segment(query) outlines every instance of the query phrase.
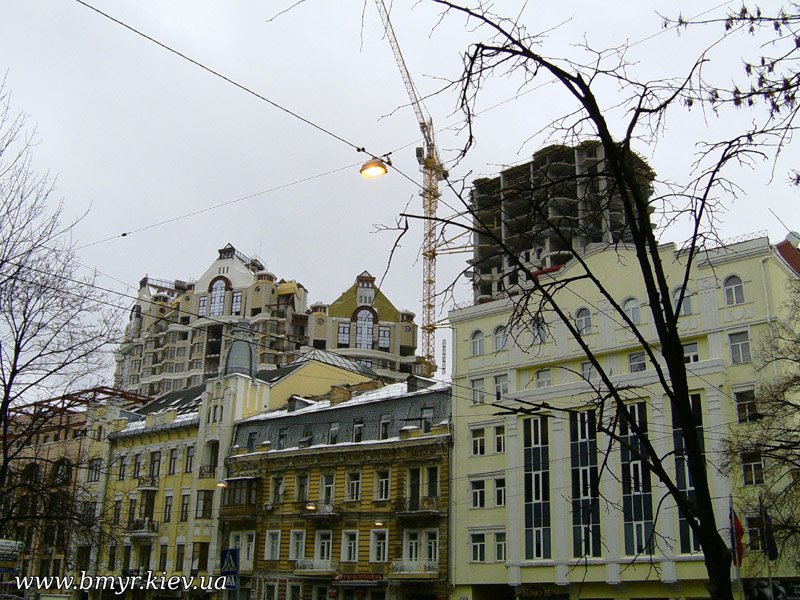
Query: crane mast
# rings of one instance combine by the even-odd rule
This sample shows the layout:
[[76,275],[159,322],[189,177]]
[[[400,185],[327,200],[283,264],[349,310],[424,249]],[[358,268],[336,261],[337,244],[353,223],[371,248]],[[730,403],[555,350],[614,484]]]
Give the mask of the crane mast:
[[414,110],[423,139],[424,148],[417,148],[417,156],[423,176],[423,183],[421,192],[424,218],[423,257],[422,328],[422,354],[425,361],[425,375],[430,375],[435,369],[435,306],[436,284],[436,247],[437,229],[436,218],[439,195],[439,182],[446,174],[437,153],[432,122],[430,118],[426,119],[423,113],[421,102],[404,60],[383,0],[375,0],[387,38],[391,47],[411,104]]

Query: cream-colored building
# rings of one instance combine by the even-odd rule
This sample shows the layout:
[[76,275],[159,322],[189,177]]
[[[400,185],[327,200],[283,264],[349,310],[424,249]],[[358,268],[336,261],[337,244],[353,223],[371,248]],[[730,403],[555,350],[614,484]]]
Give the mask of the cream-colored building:
[[[562,323],[537,321],[527,330],[506,331],[513,301],[503,297],[450,312],[454,351],[453,388],[454,456],[452,463],[451,597],[461,600],[483,600],[518,597],[599,598],[707,598],[705,567],[689,528],[657,479],[615,443],[607,454],[608,438],[596,432],[589,410],[598,379],[590,362]],[[693,403],[701,417],[718,528],[728,536],[729,494],[738,499],[758,492],[763,460],[755,455],[742,465],[743,479],[730,481],[719,470],[723,442],[731,427],[740,427],[744,404],[751,403],[762,376],[752,365],[759,343],[787,299],[787,283],[797,280],[800,252],[787,241],[773,247],[764,237],[709,251],[696,260],[679,320]],[[614,383],[630,386],[631,409],[678,484],[688,490],[672,414],[640,345],[608,305],[584,280],[573,281],[555,294]],[[594,273],[601,273],[609,290],[650,342],[658,340],[642,287],[631,273],[637,263],[632,249],[588,251],[583,257]],[[683,257],[671,243],[659,248],[674,293],[680,287]],[[756,551],[746,551],[744,578],[767,577],[763,561],[755,560]],[[499,415],[492,401],[512,407],[547,404],[536,413]],[[574,260],[541,277],[564,279],[579,275],[582,269]],[[772,566],[774,577],[794,576],[795,566],[777,563]],[[742,514],[745,524],[754,516]]]
[[308,320],[308,332],[309,344],[316,348],[325,349],[356,361],[372,369],[383,378],[396,381],[405,380],[409,374],[422,374],[422,358],[415,355],[417,344],[417,326],[414,322],[415,313],[405,310],[398,310],[375,284],[375,278],[364,270],[356,279],[355,283],[329,305],[317,302],[311,305]]
[[218,257],[198,280],[193,282],[171,281],[146,276],[141,280],[137,300],[131,309],[130,320],[117,356],[116,386],[152,396],[197,385],[221,373],[223,360],[233,339],[233,324],[246,317],[253,326],[258,369],[272,369],[293,361],[307,340],[305,335],[306,289],[296,281],[286,281],[265,270],[261,262],[245,255],[228,243],[219,253]]

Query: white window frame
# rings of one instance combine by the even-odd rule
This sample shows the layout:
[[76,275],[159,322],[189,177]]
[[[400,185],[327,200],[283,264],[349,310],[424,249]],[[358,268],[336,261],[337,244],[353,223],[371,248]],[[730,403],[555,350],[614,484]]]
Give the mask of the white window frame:
[[507,349],[508,338],[505,327],[501,325],[495,328],[493,336],[494,346],[495,352],[499,352]]
[[575,323],[577,331],[580,335],[588,335],[593,333],[592,324],[592,318],[591,311],[587,308],[584,307],[577,310],[575,314]]
[[478,428],[474,428],[470,430],[471,450],[471,456],[482,456],[486,454],[486,443],[485,428],[482,427]]
[[623,304],[623,311],[634,325],[639,325],[641,321],[641,309],[639,301],[635,298],[632,297],[625,300]]
[[[752,357],[749,332],[745,330],[729,333],[728,336],[731,360],[731,364],[746,364],[752,362]],[[734,337],[743,335],[746,339],[739,341],[734,341]]]
[[741,389],[733,390],[734,401],[736,406],[737,416],[737,422],[742,423],[752,422],[758,420],[759,416],[754,388]]
[[535,376],[535,384],[537,389],[545,388],[552,386],[552,370],[549,368],[543,368],[536,371]]
[[[506,481],[505,477],[501,478],[494,478],[494,487],[495,495],[494,493],[495,505],[497,507],[502,507],[506,505]],[[502,482],[502,485],[499,483]]]
[[689,364],[699,362],[699,344],[696,342],[692,342],[683,344],[683,350],[684,360],[685,364]]
[[[676,316],[687,316],[692,314],[692,294],[687,290],[685,291],[680,311]],[[672,298],[673,304],[673,309],[676,310],[678,302],[680,298],[681,288],[676,288],[673,292]]]
[[[376,479],[375,500],[382,501],[387,501],[390,499],[391,487],[391,472],[389,468],[376,470]],[[385,478],[381,477],[382,472],[386,474]]]
[[479,356],[484,354],[484,335],[482,331],[478,330],[473,332],[470,338],[471,346],[471,356]]
[[506,532],[494,532],[494,543],[495,555],[494,557],[496,562],[506,562]]
[[481,532],[469,533],[470,553],[470,562],[486,562],[486,534]]
[[591,361],[584,361],[580,363],[581,371],[581,379],[584,381],[588,381],[590,382],[596,380],[599,376],[597,369]]
[[361,473],[359,472],[351,471],[347,473],[347,497],[348,501],[357,501],[361,499]]
[[470,380],[471,400],[472,405],[484,404],[485,400],[485,378],[479,378]]
[[498,425],[493,427],[494,435],[494,450],[495,454],[501,454],[505,453],[505,442],[506,438],[505,433],[505,425]]
[[[384,563],[388,562],[389,534],[388,529],[371,529],[370,534],[370,562],[375,563]],[[382,535],[383,539],[378,538]]]
[[276,561],[280,560],[280,546],[281,530],[269,530],[265,532],[265,552],[264,556],[266,561]]
[[647,358],[645,352],[636,352],[628,354],[628,364],[630,373],[636,373],[643,372],[647,370]]
[[294,529],[290,531],[289,560],[294,560],[294,561],[305,558],[305,553],[306,531]]
[[[332,561],[333,539],[333,534],[332,530],[318,530],[315,535],[314,559],[320,561]],[[327,541],[327,553],[322,552],[326,545],[323,541]]]
[[470,501],[470,508],[486,508],[486,480],[480,479],[475,479],[469,481]]
[[341,553],[340,561],[344,563],[358,563],[359,547],[359,530],[342,530]]
[[726,306],[733,306],[745,303],[745,301],[743,280],[738,275],[730,275],[723,281],[723,291]]
[[508,374],[501,374],[493,377],[495,401],[499,401],[503,400],[508,393]]

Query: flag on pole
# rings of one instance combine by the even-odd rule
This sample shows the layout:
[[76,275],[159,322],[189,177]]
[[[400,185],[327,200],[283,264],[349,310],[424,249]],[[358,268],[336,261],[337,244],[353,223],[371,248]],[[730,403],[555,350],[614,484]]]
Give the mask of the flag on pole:
[[744,528],[731,504],[730,511],[730,522],[731,550],[734,565],[741,566],[743,557],[744,547],[743,541],[744,533]]

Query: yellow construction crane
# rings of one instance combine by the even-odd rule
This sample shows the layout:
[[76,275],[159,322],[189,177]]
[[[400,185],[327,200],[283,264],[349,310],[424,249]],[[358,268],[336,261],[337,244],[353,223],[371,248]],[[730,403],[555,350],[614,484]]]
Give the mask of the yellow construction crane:
[[422,198],[424,220],[423,259],[422,330],[422,354],[426,362],[424,375],[431,375],[435,369],[435,328],[436,262],[437,252],[436,248],[437,228],[436,218],[439,194],[439,181],[447,176],[437,153],[431,117],[426,118],[422,110],[422,104],[406,65],[391,23],[388,12],[383,0],[375,0],[389,43],[391,47],[422,134],[424,146],[417,148],[417,157],[423,177]]

